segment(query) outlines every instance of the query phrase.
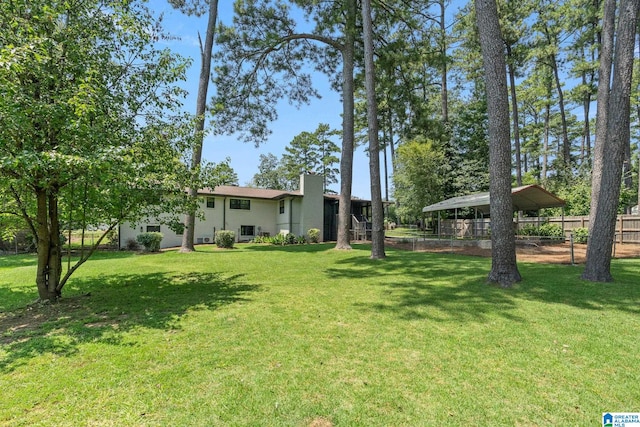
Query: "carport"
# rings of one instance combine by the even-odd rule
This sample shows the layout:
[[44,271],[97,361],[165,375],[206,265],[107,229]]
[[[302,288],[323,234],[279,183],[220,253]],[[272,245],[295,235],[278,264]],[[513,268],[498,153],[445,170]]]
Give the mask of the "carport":
[[[516,187],[512,189],[512,195],[513,211],[538,211],[544,208],[560,207],[564,208],[566,202],[538,185],[525,185],[527,186]],[[455,211],[455,219],[457,225],[458,213],[458,209],[465,208],[474,208],[476,220],[479,213],[482,218],[490,215],[490,192],[485,192],[468,195],[455,197],[427,206],[422,209],[423,213],[451,210]],[[438,237],[440,237],[440,217],[438,214]],[[562,209],[562,215],[563,221],[562,228],[564,233],[564,209]]]

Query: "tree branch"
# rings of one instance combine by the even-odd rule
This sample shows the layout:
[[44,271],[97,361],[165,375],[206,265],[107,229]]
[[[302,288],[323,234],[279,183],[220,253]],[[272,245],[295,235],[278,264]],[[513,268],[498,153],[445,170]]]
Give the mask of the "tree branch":
[[37,240],[38,236],[37,231],[35,226],[26,209],[26,208],[22,202],[20,196],[13,186],[10,186],[10,190],[17,204],[20,211],[21,216],[22,216],[29,227],[33,235]]

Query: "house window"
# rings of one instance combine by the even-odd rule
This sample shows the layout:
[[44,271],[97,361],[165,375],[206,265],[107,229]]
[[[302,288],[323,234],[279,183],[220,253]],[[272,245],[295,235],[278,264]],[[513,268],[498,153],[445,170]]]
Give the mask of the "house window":
[[240,230],[241,232],[239,233],[243,236],[254,236],[255,234],[255,226],[243,225],[241,225]]
[[280,200],[279,205],[279,212],[280,214],[284,214],[285,210],[285,202],[284,200]]
[[250,200],[246,199],[230,199],[230,209],[250,210]]
[[146,232],[160,232],[160,225],[147,225],[146,228]]
[[215,208],[215,197],[206,197],[206,207],[209,208]]

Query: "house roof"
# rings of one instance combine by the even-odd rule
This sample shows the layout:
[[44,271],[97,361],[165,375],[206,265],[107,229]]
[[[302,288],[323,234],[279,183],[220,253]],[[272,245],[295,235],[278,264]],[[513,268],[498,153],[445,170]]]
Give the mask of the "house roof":
[[[512,198],[514,211],[519,211],[538,210],[543,208],[558,207],[562,207],[566,202],[536,184],[518,187],[512,189]],[[425,207],[421,210],[424,212],[430,212],[444,210],[456,209],[466,207],[472,207],[477,209],[483,213],[488,214],[490,210],[490,192],[485,192],[451,198]]]
[[[340,201],[340,194],[326,193],[323,195],[325,199]],[[364,199],[362,199],[358,197],[352,196],[351,199],[352,201],[369,202],[370,202],[370,200]]]
[[298,191],[288,191],[247,187],[233,186],[216,186],[214,189],[206,188],[199,190],[199,195],[208,195],[221,196],[263,199],[275,200],[287,197],[300,197],[303,195]]

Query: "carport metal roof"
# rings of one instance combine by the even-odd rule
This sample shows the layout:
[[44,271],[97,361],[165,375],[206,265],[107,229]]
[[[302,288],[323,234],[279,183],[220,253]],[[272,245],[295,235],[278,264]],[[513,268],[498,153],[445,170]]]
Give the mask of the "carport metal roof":
[[[544,208],[563,207],[566,202],[536,184],[518,187],[512,189],[512,198],[514,211],[521,211],[538,210]],[[451,198],[422,208],[423,213],[445,210],[457,209],[465,207],[471,207],[476,209],[484,214],[489,214],[490,210],[490,192],[485,192]]]

